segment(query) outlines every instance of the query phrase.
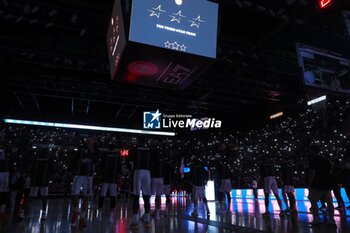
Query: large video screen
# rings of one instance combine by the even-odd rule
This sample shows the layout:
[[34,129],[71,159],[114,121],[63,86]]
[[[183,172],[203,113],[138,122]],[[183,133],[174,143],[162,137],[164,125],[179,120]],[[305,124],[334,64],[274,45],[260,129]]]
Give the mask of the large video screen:
[[112,76],[112,79],[114,79],[119,63],[120,62],[122,53],[126,45],[125,31],[124,26],[122,11],[121,5],[121,1],[119,0],[115,0],[112,13],[110,20],[109,25],[107,36],[108,52],[109,56],[110,68],[110,72]]
[[350,60],[345,58],[341,55],[328,51],[304,45],[297,45],[297,49],[299,64],[302,69],[303,75],[303,81],[306,86],[327,91],[350,94]]
[[133,0],[132,4],[131,25],[130,24],[129,40],[132,41],[150,45],[181,52],[194,54],[212,58],[216,58],[217,38],[218,4],[204,0]]

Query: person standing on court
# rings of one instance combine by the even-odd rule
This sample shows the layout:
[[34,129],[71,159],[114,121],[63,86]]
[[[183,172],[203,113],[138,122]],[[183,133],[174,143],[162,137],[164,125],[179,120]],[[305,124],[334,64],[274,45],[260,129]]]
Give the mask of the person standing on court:
[[139,214],[140,206],[139,201],[141,191],[144,202],[144,206],[145,212],[141,219],[145,224],[146,229],[151,227],[150,203],[151,191],[151,171],[152,159],[153,152],[147,143],[146,138],[142,137],[138,137],[138,146],[133,150],[132,150],[130,158],[132,162],[133,174],[133,186],[132,209],[133,213],[130,228],[132,230],[137,230],[139,227]]
[[102,185],[101,192],[99,198],[99,220],[102,221],[102,216],[104,199],[106,198],[108,193],[110,199],[109,218],[108,222],[112,223],[114,219],[114,211],[116,206],[117,188],[117,183],[120,177],[121,171],[120,150],[115,148],[113,144],[112,144],[107,152],[103,154],[100,164],[100,172],[102,180]]
[[316,228],[321,226],[323,224],[320,220],[319,215],[318,201],[325,201],[327,204],[328,220],[326,224],[329,227],[336,228],[334,217],[334,210],[333,201],[331,193],[332,186],[331,168],[332,170],[331,164],[328,159],[324,158],[318,145],[311,145],[310,150],[311,156],[309,156],[309,175],[308,179],[309,193],[308,197],[311,203],[312,213],[313,217],[313,221],[310,223],[312,227]]
[[[86,216],[90,197],[93,195],[93,177],[94,173],[95,165],[99,159],[99,151],[97,147],[97,141],[95,137],[91,136],[86,138],[84,145],[78,150],[77,156],[73,164],[73,169],[75,170],[76,174],[73,179],[72,188],[72,200],[73,214],[71,220],[71,224],[75,227],[79,218],[79,227],[87,227]],[[79,210],[79,196],[82,192],[83,200],[81,210]]]
[[269,158],[265,157],[268,155],[263,155],[261,158],[260,173],[262,180],[263,178],[264,184],[265,205],[265,213],[262,215],[268,215],[270,214],[269,209],[269,204],[270,202],[269,197],[271,193],[272,192],[275,196],[277,201],[280,208],[280,216],[284,215],[283,214],[282,203],[278,192],[278,188],[275,176],[275,173],[274,164]]

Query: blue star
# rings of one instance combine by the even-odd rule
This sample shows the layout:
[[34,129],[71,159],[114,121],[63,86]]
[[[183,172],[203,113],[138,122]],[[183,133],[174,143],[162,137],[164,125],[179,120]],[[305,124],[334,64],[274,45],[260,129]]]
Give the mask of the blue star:
[[154,8],[151,9],[153,10],[149,10],[147,11],[151,12],[149,16],[150,17],[156,16],[159,20],[159,18],[161,13],[167,12],[161,9],[161,5],[158,5],[158,7]]

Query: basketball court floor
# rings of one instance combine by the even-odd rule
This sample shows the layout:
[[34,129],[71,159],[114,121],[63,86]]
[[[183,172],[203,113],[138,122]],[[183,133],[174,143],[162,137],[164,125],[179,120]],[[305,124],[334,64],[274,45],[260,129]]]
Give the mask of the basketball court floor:
[[[210,232],[214,233],[229,232],[245,233],[252,232],[311,233],[330,233],[334,232],[343,233],[350,232],[350,210],[342,214],[335,210],[335,218],[338,229],[332,229],[325,226],[315,229],[310,229],[309,224],[312,220],[312,216],[308,211],[311,203],[304,201],[297,201],[299,214],[287,215],[284,217],[280,217],[277,203],[273,200],[270,207],[275,210],[267,217],[262,215],[265,209],[263,200],[255,201],[248,199],[237,199],[233,201],[230,207],[231,213],[216,213],[217,202],[209,202],[209,206],[211,213],[210,217],[206,215],[202,204],[199,205],[199,215],[196,219],[190,216],[193,207],[190,201],[184,197],[173,197],[171,210],[167,218],[163,215],[160,221],[152,220],[152,224],[151,228],[145,228],[141,221],[139,230],[135,231],[130,231],[128,226],[131,213],[129,200],[119,200],[113,223],[109,223],[108,218],[109,214],[108,210],[104,210],[102,221],[98,220],[98,212],[93,203],[91,203],[88,214],[88,225],[86,228],[72,227],[70,224],[70,200],[67,198],[49,200],[48,217],[46,221],[40,221],[40,200],[33,200],[26,208],[26,220],[19,221],[13,213],[6,219],[0,221],[0,233],[67,233],[71,232],[104,233],[144,232],[165,233]],[[109,202],[104,205],[108,206]],[[166,206],[162,206],[163,210]]]

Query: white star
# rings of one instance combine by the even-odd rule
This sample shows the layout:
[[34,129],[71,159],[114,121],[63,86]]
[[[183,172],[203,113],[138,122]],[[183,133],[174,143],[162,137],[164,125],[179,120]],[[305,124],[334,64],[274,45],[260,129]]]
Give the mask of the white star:
[[161,5],[158,5],[158,7],[154,8],[151,9],[153,10],[149,10],[147,11],[151,12],[149,16],[150,17],[155,16],[159,19],[161,13],[167,12],[161,9]]
[[191,27],[196,26],[198,29],[201,22],[202,23],[206,22],[200,19],[200,15],[198,15],[197,18],[191,18],[193,19],[188,21],[191,22],[190,28]]
[[151,121],[152,122],[157,119],[157,121],[160,120],[158,119],[160,115],[161,117],[161,113],[159,112],[159,108],[156,112],[157,113],[153,113],[151,114],[153,117]]
[[[171,15],[168,16],[172,18],[171,21],[171,22],[175,21],[179,23],[180,23],[181,18],[187,17],[183,15],[182,16],[182,11],[180,10],[176,13],[174,13]],[[177,16],[179,17],[176,17]]]
[[172,49],[178,50],[180,45],[175,41],[176,42],[172,43]]
[[180,46],[180,51],[186,51],[187,48],[184,44]]
[[165,48],[171,48],[170,45],[171,47],[171,43],[169,41],[165,41],[167,42],[164,42]]

